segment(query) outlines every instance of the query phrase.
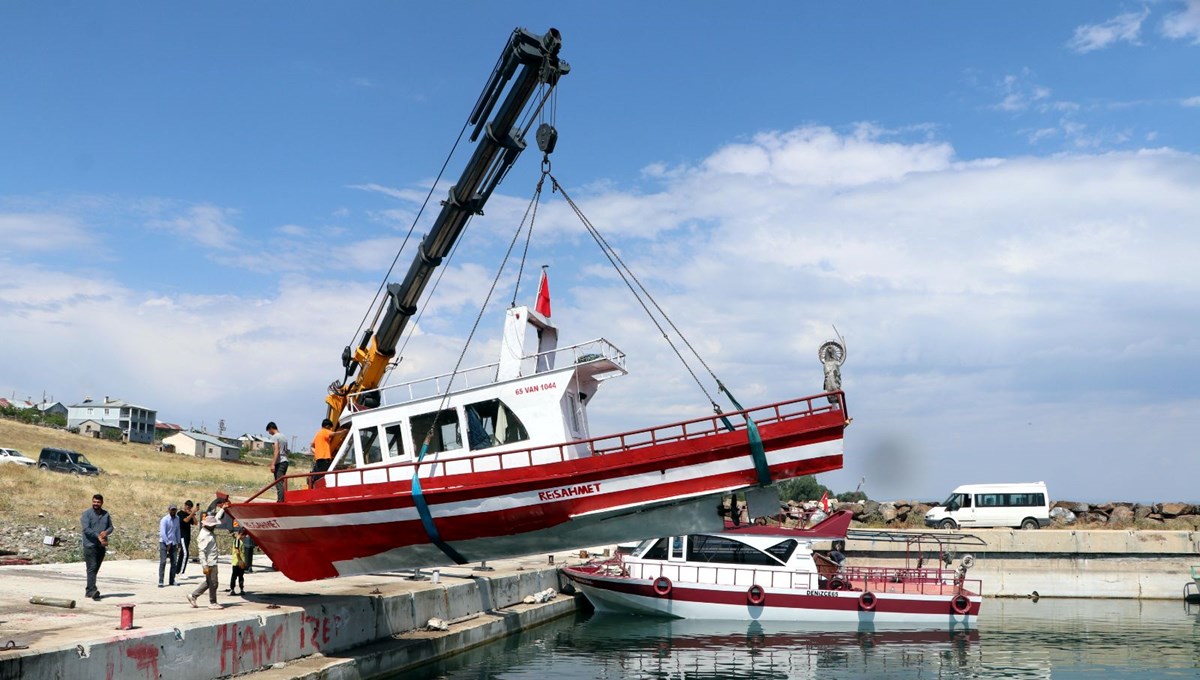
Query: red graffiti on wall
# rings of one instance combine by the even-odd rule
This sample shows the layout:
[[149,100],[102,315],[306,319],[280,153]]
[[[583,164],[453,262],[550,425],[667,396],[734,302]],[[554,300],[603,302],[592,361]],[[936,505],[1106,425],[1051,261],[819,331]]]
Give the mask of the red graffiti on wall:
[[300,631],[300,647],[303,651],[307,646],[311,646],[314,651],[319,651],[328,646],[332,636],[336,637],[337,632],[342,628],[343,620],[339,615],[318,617],[305,614],[303,620],[304,624]]
[[217,638],[220,657],[222,674],[235,674],[269,665],[281,660],[275,657],[282,650],[276,646],[282,638],[283,626],[274,626],[270,629],[256,630],[254,626],[248,624],[240,628],[238,624],[223,624],[218,627]]
[[[159,680],[158,660],[161,650],[153,644],[143,643],[131,645],[125,648],[125,656],[135,663],[135,670],[141,672],[149,680]],[[120,660],[119,664],[121,673],[117,674],[117,665],[114,661],[112,652],[110,651],[106,662],[105,673],[106,680],[113,680],[118,677],[126,678],[132,676],[126,672],[124,660]]]

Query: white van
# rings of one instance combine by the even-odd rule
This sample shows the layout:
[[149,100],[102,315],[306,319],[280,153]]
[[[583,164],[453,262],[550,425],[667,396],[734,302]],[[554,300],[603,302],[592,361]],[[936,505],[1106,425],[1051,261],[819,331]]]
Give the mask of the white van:
[[1048,493],[1044,481],[1033,483],[985,484],[964,485],[956,488],[943,504],[930,509],[924,518],[927,526],[945,529],[977,527],[1009,527],[1025,529],[1036,529],[1050,525]]

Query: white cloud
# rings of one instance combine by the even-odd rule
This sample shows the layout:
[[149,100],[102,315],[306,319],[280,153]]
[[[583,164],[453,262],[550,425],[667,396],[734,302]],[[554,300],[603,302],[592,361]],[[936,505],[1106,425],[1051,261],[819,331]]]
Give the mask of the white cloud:
[[1084,53],[1106,48],[1118,42],[1126,42],[1135,45],[1139,44],[1141,25],[1150,12],[1147,8],[1140,12],[1129,12],[1121,14],[1103,23],[1079,26],[1067,46],[1075,52]]
[[1200,44],[1200,0],[1187,0],[1184,8],[1165,17],[1162,26],[1163,35],[1172,39],[1191,39],[1193,44]]
[[1195,96],[1188,98],[1184,99],[1180,102],[1182,106],[1187,107],[1200,107],[1200,96]]
[[1043,106],[1052,93],[1050,89],[1031,82],[1032,76],[1027,68],[1018,75],[1009,74],[1002,79],[997,88],[1001,97],[1001,101],[993,107],[999,110],[1009,112],[1023,112],[1036,105]]
[[16,251],[39,251],[89,248],[94,245],[95,239],[74,217],[52,213],[0,213],[0,243],[4,243],[4,248]]
[[207,204],[189,206],[183,213],[175,216],[149,218],[147,224],[151,227],[172,232],[210,248],[225,250],[235,248],[240,237],[238,229],[230,224],[229,220],[237,216],[238,211]]

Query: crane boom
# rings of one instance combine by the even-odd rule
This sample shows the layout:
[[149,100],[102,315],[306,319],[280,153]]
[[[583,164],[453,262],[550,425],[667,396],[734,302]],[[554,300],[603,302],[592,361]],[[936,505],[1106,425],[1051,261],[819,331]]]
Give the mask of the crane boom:
[[[554,28],[539,36],[519,27],[513,31],[467,122],[474,127],[470,139],[478,142],[473,155],[445,201],[428,234],[423,239],[402,282],[389,284],[376,312],[374,326],[365,330],[356,348],[346,347],[342,354],[345,377],[331,385],[326,400],[329,418],[336,428],[344,411],[353,399],[361,408],[379,405],[373,391],[380,385],[398,344],[432,274],[452,248],[471,216],[482,213],[482,208],[526,146],[525,135],[560,78],[569,72],[571,66],[558,58],[562,35]],[[542,150],[551,151],[555,135],[551,127],[546,133],[539,129],[539,141],[548,136],[549,140]]]

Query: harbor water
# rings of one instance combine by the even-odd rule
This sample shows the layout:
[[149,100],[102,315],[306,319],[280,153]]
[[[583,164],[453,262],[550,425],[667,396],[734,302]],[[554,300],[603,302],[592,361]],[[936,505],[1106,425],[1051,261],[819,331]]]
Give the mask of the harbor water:
[[893,630],[865,627],[832,629],[827,626],[752,622],[663,620],[611,615],[582,615],[565,618],[398,676],[417,680],[542,679],[711,679],[1008,678],[1084,678],[1123,679],[1200,678],[1200,607],[1179,601],[1093,600],[1083,599],[987,600],[982,620],[972,629]]

